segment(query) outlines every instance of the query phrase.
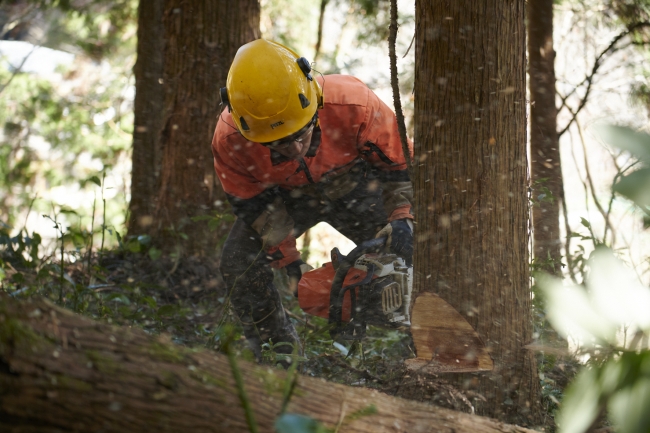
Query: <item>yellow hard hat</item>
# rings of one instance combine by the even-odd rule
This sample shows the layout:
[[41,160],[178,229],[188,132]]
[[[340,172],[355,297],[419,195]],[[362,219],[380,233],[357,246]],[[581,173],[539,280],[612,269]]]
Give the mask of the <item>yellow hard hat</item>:
[[221,89],[221,100],[230,107],[233,120],[241,134],[248,140],[261,143],[272,142],[290,136],[311,122],[317,110],[323,106],[323,92],[316,80],[312,76],[310,63],[303,57],[298,56],[294,51],[278,43],[259,39],[239,47],[228,74],[226,88]]

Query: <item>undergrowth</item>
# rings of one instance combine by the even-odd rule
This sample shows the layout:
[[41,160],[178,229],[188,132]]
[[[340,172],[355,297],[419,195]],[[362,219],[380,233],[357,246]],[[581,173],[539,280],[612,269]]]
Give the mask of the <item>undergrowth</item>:
[[[19,300],[41,295],[63,307],[93,319],[120,325],[137,326],[151,334],[169,333],[174,343],[192,347],[203,347],[225,353],[223,327],[229,327],[228,350],[236,352],[240,359],[254,360],[253,354],[247,346],[238,322],[227,305],[227,292],[217,270],[217,263],[212,259],[158,255],[147,237],[123,239],[117,234],[119,241],[116,249],[100,249],[89,255],[82,246],[89,243],[82,239],[73,244],[70,234],[61,231],[55,253],[44,256],[41,236],[23,231],[12,237],[9,227],[3,225],[0,229],[0,289]],[[370,387],[391,393],[396,393],[405,373],[402,367],[403,359],[414,356],[410,335],[398,331],[371,327],[362,343],[336,342],[329,336],[329,327],[326,319],[305,314],[301,309],[296,298],[289,293],[284,274],[277,271],[275,282],[282,294],[284,305],[300,336],[305,351],[299,369],[300,373],[354,386]],[[263,359],[270,364],[275,364],[273,348],[267,344],[263,349]]]

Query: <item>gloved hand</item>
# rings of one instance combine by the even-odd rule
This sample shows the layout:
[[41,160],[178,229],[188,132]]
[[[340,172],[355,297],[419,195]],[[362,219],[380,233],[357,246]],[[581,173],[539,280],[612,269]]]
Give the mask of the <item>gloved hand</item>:
[[297,294],[297,287],[300,280],[303,274],[313,269],[312,266],[299,259],[285,266],[285,269],[288,277],[289,283],[289,288],[293,294]]
[[412,258],[414,249],[413,242],[413,236],[412,223],[407,219],[393,220],[377,233],[376,238],[387,236],[386,249],[404,259],[408,266],[412,266]]

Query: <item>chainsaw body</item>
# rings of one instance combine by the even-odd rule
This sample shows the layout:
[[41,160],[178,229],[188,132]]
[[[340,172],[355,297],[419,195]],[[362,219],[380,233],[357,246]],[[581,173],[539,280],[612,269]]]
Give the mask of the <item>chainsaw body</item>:
[[386,238],[377,238],[360,244],[345,257],[335,247],[331,253],[332,261],[303,275],[298,285],[298,298],[301,308],[307,313],[327,318],[331,326],[330,334],[334,339],[357,340],[364,338],[367,324],[406,329],[410,331],[417,354],[416,358],[406,360],[405,364],[408,369],[432,373],[453,373],[487,371],[494,369],[494,363],[483,341],[464,316],[439,296],[425,288],[415,297],[413,293],[413,267],[407,267],[403,259],[393,254],[382,253]]
[[330,334],[341,339],[363,339],[367,324],[399,328],[410,326],[411,321],[410,314],[413,280],[412,267],[406,266],[405,260],[395,255],[378,252],[385,243],[385,238],[378,238],[361,244],[346,256],[342,255],[336,247],[331,252],[332,262],[326,264],[322,267],[304,274],[298,286],[298,298],[303,311],[329,319],[331,326]]

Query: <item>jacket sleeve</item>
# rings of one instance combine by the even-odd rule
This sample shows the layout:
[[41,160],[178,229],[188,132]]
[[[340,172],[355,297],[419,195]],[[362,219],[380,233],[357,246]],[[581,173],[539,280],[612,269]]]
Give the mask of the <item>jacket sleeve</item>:
[[[396,117],[392,110],[375,95],[369,88],[365,119],[360,128],[359,139],[360,152],[367,161],[375,167],[383,190],[383,202],[390,221],[406,218],[413,219],[413,191],[408,172],[397,127]],[[413,153],[413,143],[408,139],[408,144],[412,159]]]
[[293,221],[285,209],[276,187],[264,184],[258,181],[239,163],[235,154],[228,150],[233,147],[219,142],[218,133],[214,136],[212,148],[215,170],[235,215],[253,228],[261,237],[265,251],[271,258],[271,266],[281,268],[301,257],[296,248],[296,240],[293,234]]

